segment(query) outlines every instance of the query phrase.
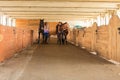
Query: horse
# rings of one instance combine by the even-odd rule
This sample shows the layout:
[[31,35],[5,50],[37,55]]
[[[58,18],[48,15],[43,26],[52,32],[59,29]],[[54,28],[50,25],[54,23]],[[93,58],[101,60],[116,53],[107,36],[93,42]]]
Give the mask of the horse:
[[40,19],[40,22],[38,32],[38,44],[40,44],[40,33],[42,33],[42,37],[44,41],[44,19]]

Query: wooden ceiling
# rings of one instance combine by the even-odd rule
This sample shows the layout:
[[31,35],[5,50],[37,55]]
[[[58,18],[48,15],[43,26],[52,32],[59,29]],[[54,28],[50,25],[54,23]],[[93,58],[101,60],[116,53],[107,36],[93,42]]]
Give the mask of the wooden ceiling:
[[43,18],[47,20],[53,21],[64,20],[74,20],[89,19],[94,18],[99,15],[101,14],[105,14],[106,13],[110,10],[115,10],[119,9],[120,0],[0,0],[0,10],[1,14],[8,15],[9,17],[23,19],[39,19]]

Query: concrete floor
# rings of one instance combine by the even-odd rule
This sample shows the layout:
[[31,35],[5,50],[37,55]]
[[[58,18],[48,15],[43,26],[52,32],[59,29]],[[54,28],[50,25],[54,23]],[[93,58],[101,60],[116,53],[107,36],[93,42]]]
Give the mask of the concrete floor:
[[87,52],[86,51],[74,46],[69,44],[67,45],[56,45],[58,44],[51,42],[53,43],[51,43],[47,45],[43,45],[37,46],[35,45],[23,51],[14,57],[7,61],[6,60],[4,64],[1,64],[0,69],[0,80],[120,80],[120,66],[112,64],[98,57]]

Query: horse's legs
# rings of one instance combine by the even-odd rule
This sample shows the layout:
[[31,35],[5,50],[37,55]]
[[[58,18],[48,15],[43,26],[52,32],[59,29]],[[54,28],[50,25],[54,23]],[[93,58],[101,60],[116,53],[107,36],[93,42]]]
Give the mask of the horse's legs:
[[62,41],[63,46],[65,41],[63,38]]
[[57,33],[57,44],[59,44],[59,33]]
[[61,33],[59,37],[60,45],[62,44],[62,35]]
[[38,34],[38,44],[40,44],[40,31]]
[[64,32],[62,35],[62,44],[65,44],[66,40],[66,36]]
[[65,42],[67,45],[67,34],[65,37]]
[[43,32],[42,34],[42,43],[46,42],[45,41],[45,36]]
[[62,42],[61,41],[61,35],[60,33],[59,40],[59,41],[60,46]]
[[61,33],[58,33],[57,36],[57,44],[61,44]]

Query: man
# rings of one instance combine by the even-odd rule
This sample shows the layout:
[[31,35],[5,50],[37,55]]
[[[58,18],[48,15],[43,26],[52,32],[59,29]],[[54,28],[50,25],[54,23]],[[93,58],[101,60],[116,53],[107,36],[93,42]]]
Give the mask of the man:
[[59,28],[62,24],[62,22],[59,22],[56,26],[56,35],[58,32]]
[[67,22],[65,22],[63,26],[63,34],[64,36],[63,43],[64,45],[64,41],[67,45],[67,41],[68,29],[69,26]]
[[62,32],[60,32],[62,24],[62,22],[60,22],[56,25],[56,29],[57,39],[57,44],[60,40],[59,39],[60,37],[60,33]]

